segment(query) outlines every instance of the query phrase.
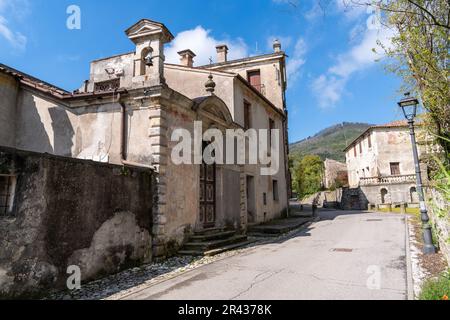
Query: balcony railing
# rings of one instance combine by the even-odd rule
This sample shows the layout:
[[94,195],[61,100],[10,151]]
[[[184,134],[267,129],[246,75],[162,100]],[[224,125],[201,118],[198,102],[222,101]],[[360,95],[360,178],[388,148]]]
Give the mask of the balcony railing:
[[415,174],[412,174],[408,175],[397,175],[380,177],[360,178],[360,185],[362,186],[377,185],[392,184],[411,183],[416,182],[416,176]]

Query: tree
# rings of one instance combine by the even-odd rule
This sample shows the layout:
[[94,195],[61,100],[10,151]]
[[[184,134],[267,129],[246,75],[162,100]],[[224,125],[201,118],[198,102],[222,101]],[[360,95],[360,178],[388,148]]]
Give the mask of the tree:
[[393,29],[394,33],[389,46],[380,45],[395,62],[388,67],[390,71],[394,72],[403,78],[405,91],[413,92],[420,97],[423,105],[427,112],[423,118],[426,127],[431,134],[437,138],[437,142],[444,148],[446,158],[448,159],[450,148],[449,140],[450,136],[450,91],[449,86],[450,8],[450,1],[446,0],[368,0],[364,3],[359,0],[353,0],[348,3],[371,6],[379,10],[381,23],[386,27]]
[[293,180],[294,188],[298,194],[299,200],[309,195],[319,192],[322,188],[322,180],[324,168],[322,159],[318,156],[314,155],[307,155],[300,160],[294,161]]

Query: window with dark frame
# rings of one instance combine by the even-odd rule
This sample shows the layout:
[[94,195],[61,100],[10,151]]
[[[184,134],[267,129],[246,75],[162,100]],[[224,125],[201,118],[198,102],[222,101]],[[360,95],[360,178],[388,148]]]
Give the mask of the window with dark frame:
[[261,74],[260,70],[254,70],[252,71],[248,71],[247,73],[248,81],[250,84],[252,86],[257,90],[260,92],[262,91],[261,78]]
[[244,102],[244,126],[245,130],[246,130],[250,129],[251,125],[251,105],[249,102],[245,101]]
[[265,207],[267,204],[267,193],[263,193],[263,203]]
[[275,201],[279,201],[279,197],[278,182],[277,180],[273,180],[273,200]]
[[4,175],[0,177],[0,216],[5,216],[9,215],[12,210],[11,206],[12,198],[14,194],[13,186],[14,186],[14,176]]
[[371,148],[372,148],[372,144],[371,135],[370,133],[368,136],[368,147]]
[[400,172],[400,163],[396,162],[394,163],[390,163],[391,175],[398,175],[402,174]]
[[363,153],[362,142],[359,142],[360,155],[361,154]]

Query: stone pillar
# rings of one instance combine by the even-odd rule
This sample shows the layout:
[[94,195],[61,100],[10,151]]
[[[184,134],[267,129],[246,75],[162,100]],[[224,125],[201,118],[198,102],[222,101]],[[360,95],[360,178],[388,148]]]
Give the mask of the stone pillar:
[[247,178],[242,168],[240,176],[240,193],[241,197],[240,201],[241,215],[241,229],[245,232],[247,231],[248,219],[247,198]]
[[167,185],[166,172],[168,159],[167,126],[167,119],[165,113],[159,104],[150,108],[150,122],[149,135],[151,143],[151,150],[153,158],[153,165],[155,166],[157,175],[156,182],[155,199],[153,209],[153,255],[156,257],[161,257],[166,255],[166,230],[165,226],[167,222]]

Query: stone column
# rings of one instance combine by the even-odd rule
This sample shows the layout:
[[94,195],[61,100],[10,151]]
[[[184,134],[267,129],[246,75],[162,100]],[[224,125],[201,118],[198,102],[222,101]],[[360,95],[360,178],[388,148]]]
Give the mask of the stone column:
[[156,257],[161,257],[166,255],[166,233],[165,226],[167,222],[166,209],[167,211],[167,187],[166,172],[168,160],[168,144],[167,139],[168,129],[166,116],[160,105],[151,106],[150,113],[150,122],[149,135],[151,143],[151,150],[153,158],[153,164],[155,167],[157,175],[156,182],[157,184],[155,192],[156,192],[153,210],[153,255]]

